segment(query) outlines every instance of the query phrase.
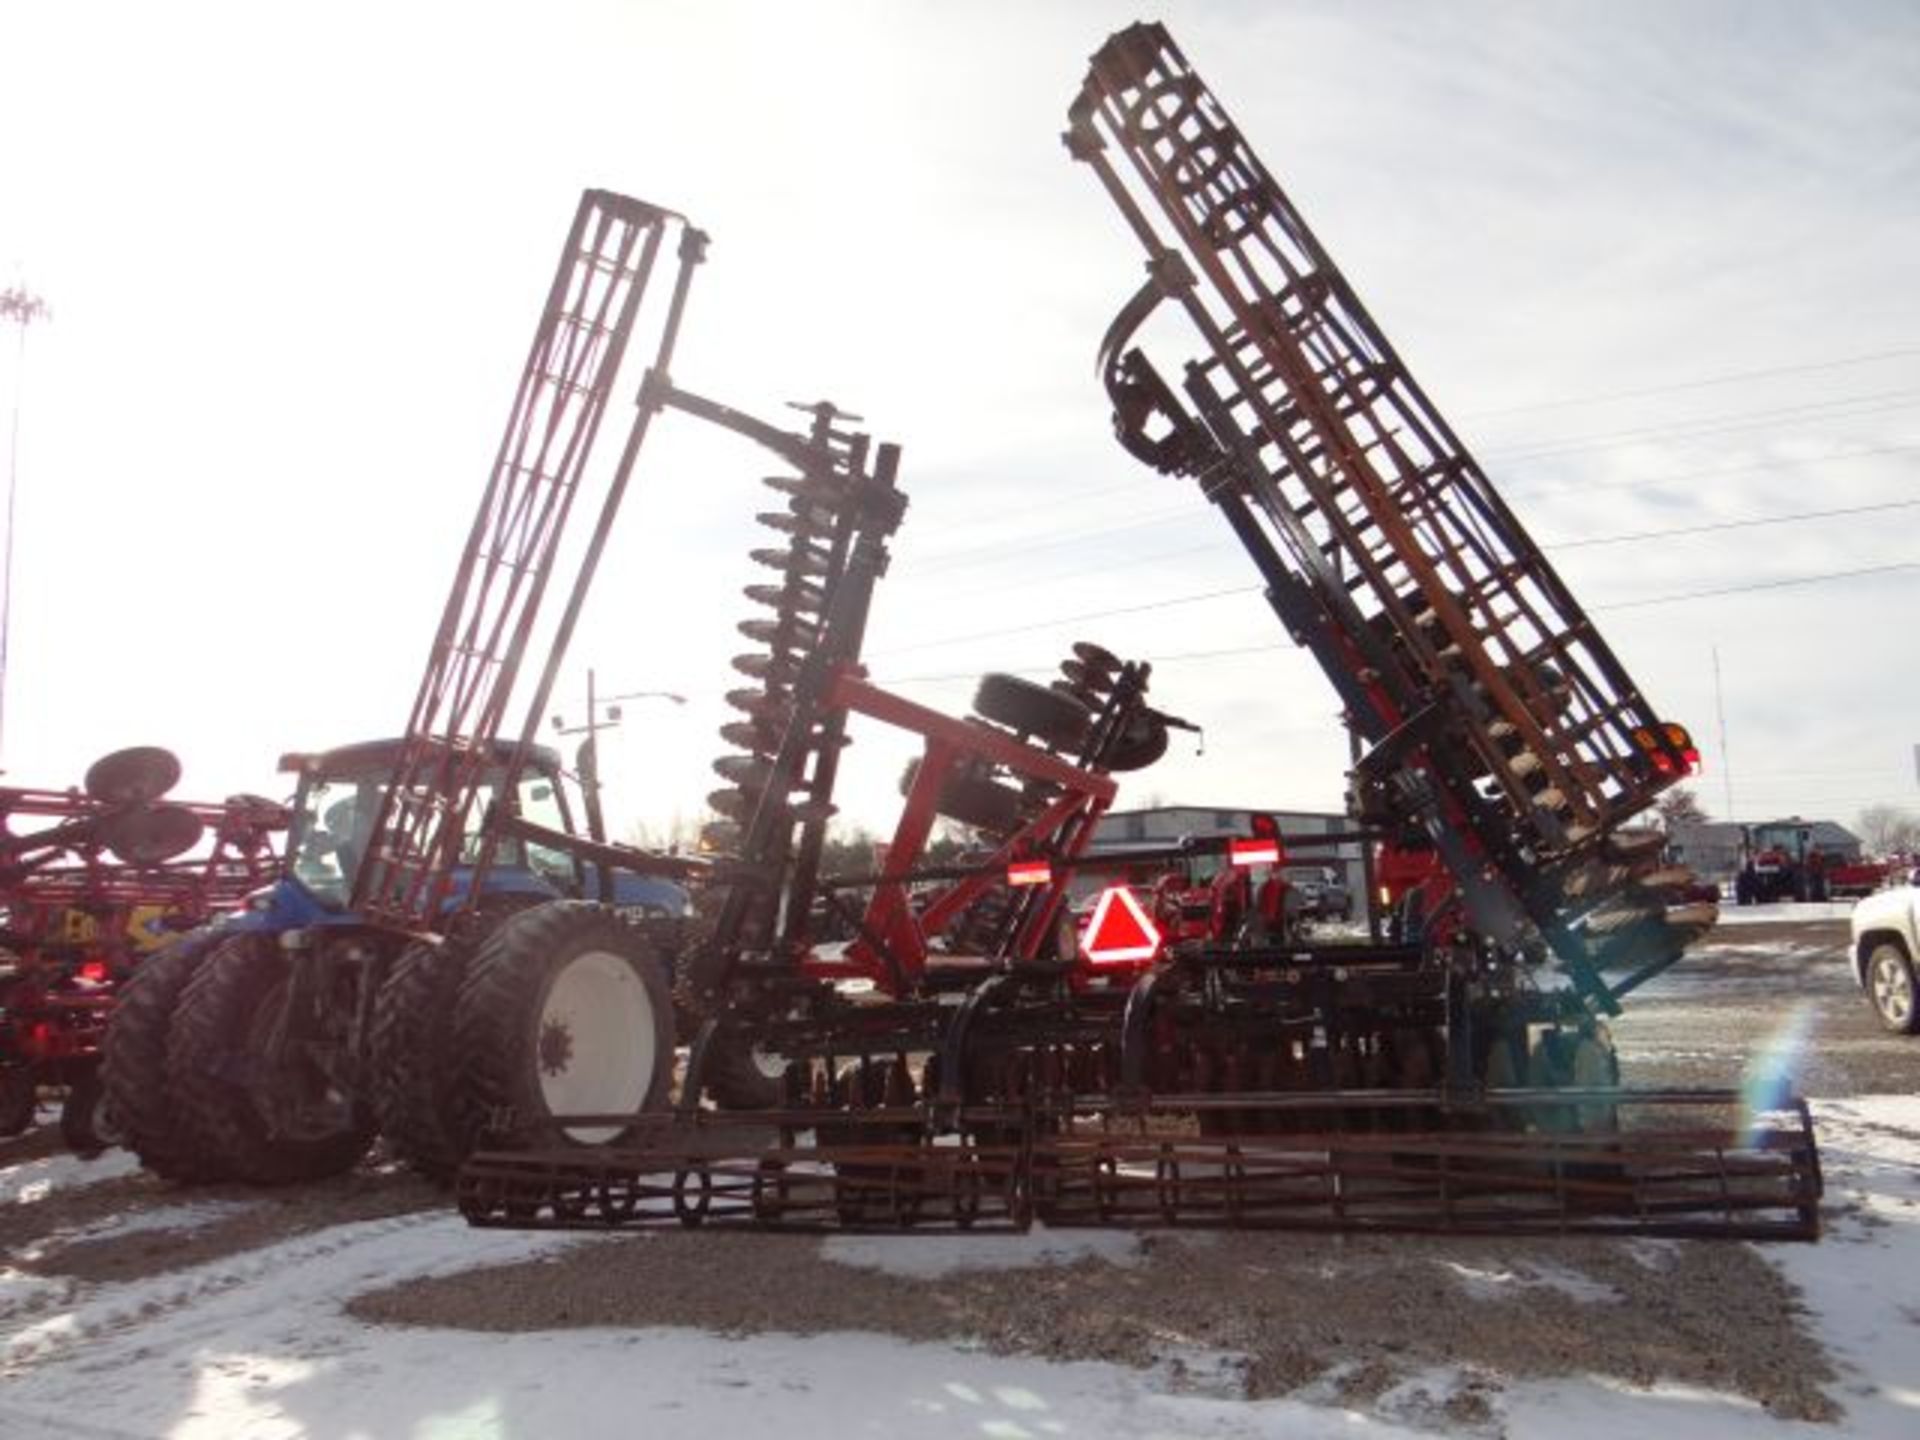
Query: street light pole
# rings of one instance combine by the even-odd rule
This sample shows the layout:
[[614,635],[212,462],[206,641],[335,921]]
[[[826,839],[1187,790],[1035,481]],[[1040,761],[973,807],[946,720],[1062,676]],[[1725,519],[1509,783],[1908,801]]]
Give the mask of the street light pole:
[[584,724],[568,727],[560,714],[552,716],[552,725],[561,736],[585,735],[576,752],[576,773],[579,777],[590,837],[603,844],[607,839],[600,797],[601,788],[598,769],[597,735],[599,731],[616,727],[623,719],[618,701],[659,698],[681,706],[688,703],[684,695],[664,690],[640,690],[609,696],[598,696],[596,689],[596,672],[590,666],[587,672],[587,718]]
[[17,459],[21,394],[24,387],[24,361],[27,329],[34,321],[50,318],[51,313],[44,300],[17,286],[0,292],[0,319],[12,320],[19,328],[11,418],[6,505],[6,532],[3,557],[0,561],[0,754],[3,754],[6,687],[11,606],[11,576],[14,548]]

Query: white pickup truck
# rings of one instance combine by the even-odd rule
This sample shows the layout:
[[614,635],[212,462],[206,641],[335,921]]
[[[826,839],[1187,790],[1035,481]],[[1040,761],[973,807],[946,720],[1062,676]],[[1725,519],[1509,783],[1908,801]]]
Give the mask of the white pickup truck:
[[1916,966],[1920,964],[1920,884],[1912,883],[1868,895],[1856,904],[1851,915],[1852,957],[1856,976],[1885,1028],[1897,1033],[1912,1034],[1920,1031],[1920,984],[1916,983]]

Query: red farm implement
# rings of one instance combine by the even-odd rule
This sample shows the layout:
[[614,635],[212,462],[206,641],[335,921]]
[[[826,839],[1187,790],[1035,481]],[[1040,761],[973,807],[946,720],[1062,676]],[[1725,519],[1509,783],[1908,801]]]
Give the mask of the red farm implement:
[[247,896],[271,880],[279,862],[274,836],[287,825],[286,809],[270,801],[241,795],[218,805],[162,799],[180,775],[178,764],[167,752],[149,747],[117,752],[90,768],[83,788],[65,791],[0,788],[0,910],[4,911],[6,967],[0,996],[0,1134],[16,1134],[32,1123],[39,1089],[47,1084],[67,1087],[61,1126],[72,1148],[93,1154],[116,1137],[109,1117],[102,1115],[97,1067],[102,1039],[120,985],[143,961],[182,933],[240,906]]
[[[992,675],[959,727],[865,686],[858,669],[861,632],[899,506],[890,488],[805,473],[793,485],[796,517],[817,500],[834,536],[790,552],[773,622],[741,627],[773,650],[734,662],[753,679],[716,806],[735,820],[720,918],[684,975],[683,1003],[704,1018],[675,1111],[653,1116],[531,1114],[503,1105],[460,1180],[461,1209],[478,1224],[614,1227],[668,1223],[890,1229],[1046,1223],[1809,1237],[1817,1233],[1821,1173],[1805,1106],[1785,1096],[1756,1113],[1734,1093],[1623,1089],[1606,1023],[1632,989],[1677,961],[1715,912],[1686,898],[1694,882],[1625,827],[1697,762],[1688,733],[1656,712],[1413,378],[1277,184],[1160,26],[1136,25],[1102,46],[1069,115],[1068,151],[1097,178],[1146,252],[1148,280],[1107,332],[1101,362],[1122,445],[1217,508],[1258,569],[1277,619],[1327,673],[1356,744],[1349,810],[1369,841],[1419,858],[1390,861],[1411,903],[1393,935],[1325,942],[1205,926],[1168,947],[1133,900],[1114,901],[1131,934],[1084,942],[1064,912],[1063,889],[1117,772],[1157,759],[1172,720],[1146,703],[1147,667],[1079,646],[1052,690]],[[908,727],[928,742],[901,825],[843,952],[813,942],[820,905],[853,909],[816,863],[846,718],[857,711]],[[914,871],[933,810],[976,828],[991,855],[970,869]]]

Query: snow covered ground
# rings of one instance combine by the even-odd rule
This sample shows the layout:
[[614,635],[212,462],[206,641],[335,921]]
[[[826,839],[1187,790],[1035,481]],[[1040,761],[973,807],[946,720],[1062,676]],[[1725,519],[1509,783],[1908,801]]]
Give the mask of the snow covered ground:
[[[1441,1371],[1406,1380],[1364,1414],[1341,1408],[1331,1386],[1252,1404],[1207,1378],[1209,1356],[1184,1352],[1154,1370],[1010,1358],[975,1349],[853,1334],[720,1336],[689,1330],[576,1330],[521,1335],[375,1326],[348,1317],[342,1304],[353,1295],[407,1280],[551,1254],[568,1245],[628,1242],[471,1231],[451,1216],[427,1211],[334,1226],[198,1266],[111,1284],[0,1271],[0,1434],[9,1437],[208,1437],[441,1440],[457,1437],[713,1437],[758,1431],[785,1437],[911,1435],[976,1440],[1433,1434],[1448,1423],[1437,1403],[1463,1380]],[[1909,1440],[1920,1431],[1920,1099],[1865,1096],[1818,1106],[1829,1181],[1830,1230],[1818,1246],[1776,1246],[1764,1252],[1800,1289],[1841,1376],[1828,1393],[1846,1412],[1837,1427],[1775,1420],[1746,1400],[1674,1388],[1638,1390],[1581,1379],[1510,1383],[1492,1395],[1492,1416],[1464,1433],[1551,1437],[1833,1435]],[[1011,1239],[959,1238],[931,1248],[925,1239],[833,1239],[823,1253],[841,1265],[884,1268],[904,1286],[923,1285],[944,1264],[1028,1266],[1087,1254],[1123,1255],[1127,1237],[1040,1233]],[[0,1205],[54,1204],[125,1170],[58,1156],[0,1171]],[[204,1225],[221,1202],[181,1201],[123,1221],[146,1230]],[[1462,1276],[1498,1305],[1501,1276]],[[1581,1302],[1580,1276],[1547,1279]],[[84,1227],[89,1236],[113,1231],[112,1217]]]
[[1718,924],[1722,926],[1757,924],[1798,924],[1825,921],[1847,921],[1856,902],[1852,898],[1832,901],[1799,903],[1784,902],[1744,906],[1725,903],[1720,908]]

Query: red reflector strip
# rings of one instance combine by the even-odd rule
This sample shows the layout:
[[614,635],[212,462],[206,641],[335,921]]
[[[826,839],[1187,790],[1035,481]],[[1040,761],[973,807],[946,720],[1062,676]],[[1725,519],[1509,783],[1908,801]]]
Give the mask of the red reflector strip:
[[1053,883],[1050,863],[1044,860],[1015,862],[1007,866],[1006,883],[1014,887],[1045,885]]
[[1230,863],[1235,866],[1275,865],[1280,863],[1280,846],[1276,839],[1231,839],[1229,849]]

